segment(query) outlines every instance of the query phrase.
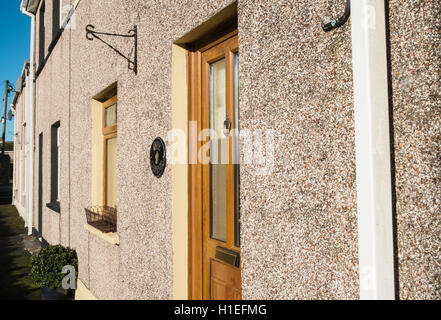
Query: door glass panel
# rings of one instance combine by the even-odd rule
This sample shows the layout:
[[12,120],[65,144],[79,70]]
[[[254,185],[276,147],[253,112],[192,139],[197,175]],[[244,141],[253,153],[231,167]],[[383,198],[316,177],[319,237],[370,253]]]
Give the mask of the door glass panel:
[[106,144],[106,205],[112,207],[117,208],[117,138],[107,139]]
[[117,125],[117,104],[113,104],[105,109],[105,128],[111,127]]
[[223,132],[224,124],[226,117],[226,67],[225,58],[210,65],[210,80],[209,85],[210,95],[210,127],[211,131],[210,136],[210,237],[225,242],[227,239],[227,219],[226,196],[226,185],[227,169],[226,154],[227,140]]
[[235,246],[240,247],[240,143],[239,132],[240,128],[239,115],[239,52],[234,55],[234,84],[234,128],[235,130],[233,146],[234,150],[234,200],[235,210],[234,214],[235,220],[234,226],[235,226],[234,236]]

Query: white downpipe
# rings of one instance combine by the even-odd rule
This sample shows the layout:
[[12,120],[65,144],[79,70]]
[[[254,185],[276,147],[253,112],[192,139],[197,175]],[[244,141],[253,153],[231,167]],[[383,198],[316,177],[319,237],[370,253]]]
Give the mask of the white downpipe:
[[27,213],[26,225],[28,229],[28,235],[32,235],[33,221],[33,201],[34,189],[33,185],[34,177],[34,113],[34,107],[35,69],[35,15],[26,11],[25,8],[21,7],[22,13],[30,17],[31,17],[31,32],[29,77],[27,77],[26,86],[27,90],[26,109],[25,113],[26,117],[26,144],[25,148],[26,158],[26,184],[25,188],[26,192],[26,215]]
[[354,103],[356,158],[358,219],[359,257],[360,299],[366,300],[383,299],[395,299],[394,275],[392,205],[389,126],[387,67],[385,7],[384,0],[351,0],[352,44],[354,92]]
[[15,206],[16,204],[15,198],[16,196],[15,190],[17,186],[17,180],[16,175],[18,171],[17,166],[18,168],[18,163],[17,138],[16,134],[17,130],[16,107],[15,105],[11,105],[11,109],[14,115],[14,142],[13,163],[13,168],[12,185],[13,183],[12,190],[12,206]]

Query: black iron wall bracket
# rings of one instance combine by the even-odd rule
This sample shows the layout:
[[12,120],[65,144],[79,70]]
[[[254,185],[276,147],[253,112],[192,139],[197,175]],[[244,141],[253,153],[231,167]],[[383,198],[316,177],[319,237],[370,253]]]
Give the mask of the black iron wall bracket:
[[346,6],[344,14],[339,18],[337,19],[335,19],[330,22],[326,23],[323,20],[322,23],[322,27],[325,32],[328,32],[345,24],[348,20],[350,16],[350,0],[346,0]]
[[[120,34],[101,32],[94,31],[95,27],[90,24],[86,26],[86,38],[92,41],[96,38],[105,44],[126,60],[128,61],[128,69],[134,71],[137,75],[138,67],[137,50],[138,40],[137,38],[138,34],[138,30],[136,25],[128,31],[128,34]],[[129,56],[124,55],[124,54],[101,38],[100,35],[113,36],[117,37],[132,38],[134,39],[134,47],[132,52],[134,52],[133,59]]]

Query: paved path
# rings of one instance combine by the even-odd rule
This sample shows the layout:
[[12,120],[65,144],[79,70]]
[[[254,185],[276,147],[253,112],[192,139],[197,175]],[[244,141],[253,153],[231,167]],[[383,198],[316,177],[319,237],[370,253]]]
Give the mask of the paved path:
[[[19,216],[15,208],[11,206],[0,205],[0,300],[8,299],[17,300],[21,300],[25,299],[32,300],[36,300],[40,299],[40,289],[36,287],[28,277],[30,269],[30,259],[31,255],[30,251],[35,252],[36,247],[38,247],[37,243],[34,238],[26,236],[26,231],[23,220]],[[29,248],[29,252],[25,247]]]
[[0,188],[0,205],[8,205],[12,203],[12,184],[8,184],[10,185],[1,185]]

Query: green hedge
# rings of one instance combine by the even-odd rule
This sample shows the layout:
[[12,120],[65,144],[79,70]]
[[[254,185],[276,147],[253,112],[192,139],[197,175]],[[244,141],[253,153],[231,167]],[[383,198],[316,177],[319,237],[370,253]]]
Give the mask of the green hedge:
[[[5,144],[5,151],[14,151],[14,142],[10,141],[9,143],[8,140]],[[0,142],[0,151],[1,149],[3,144],[4,143]]]
[[74,266],[78,275],[78,260],[76,251],[70,248],[63,247],[59,245],[54,246],[50,246],[41,249],[37,255],[31,258],[31,268],[30,277],[38,286],[55,289],[62,287],[62,280],[67,275],[62,273],[63,267],[69,265]]

